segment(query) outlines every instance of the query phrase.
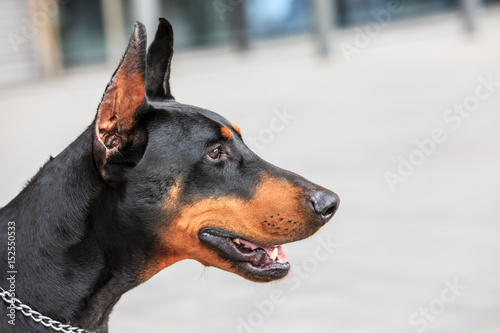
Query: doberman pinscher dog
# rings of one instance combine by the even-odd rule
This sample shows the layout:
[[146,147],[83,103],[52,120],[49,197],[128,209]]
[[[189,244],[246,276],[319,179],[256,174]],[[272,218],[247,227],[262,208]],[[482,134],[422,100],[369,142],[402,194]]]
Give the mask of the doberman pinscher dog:
[[[309,237],[332,218],[340,203],[336,194],[293,173],[279,168],[261,159],[245,145],[238,127],[213,111],[176,102],[171,93],[169,82],[173,45],[173,30],[167,20],[161,19],[153,42],[147,50],[145,26],[137,21],[125,54],[105,90],[94,121],[80,136],[56,157],[49,160],[16,198],[0,210],[0,249],[1,258],[0,287],[13,293],[19,301],[51,319],[91,332],[106,333],[109,315],[113,307],[124,293],[144,282],[163,269],[181,260],[194,259],[206,266],[214,266],[256,282],[268,282],[286,277],[290,267],[281,245]],[[54,332],[12,308],[10,303],[0,300],[0,332]]]

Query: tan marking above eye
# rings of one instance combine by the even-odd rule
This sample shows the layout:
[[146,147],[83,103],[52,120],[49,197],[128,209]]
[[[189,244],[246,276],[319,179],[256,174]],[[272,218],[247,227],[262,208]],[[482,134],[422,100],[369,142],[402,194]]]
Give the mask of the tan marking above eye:
[[236,125],[231,123],[232,128],[241,136],[241,132],[239,127]]
[[222,136],[228,140],[230,140],[232,137],[232,133],[230,129],[224,126],[221,126],[221,132]]

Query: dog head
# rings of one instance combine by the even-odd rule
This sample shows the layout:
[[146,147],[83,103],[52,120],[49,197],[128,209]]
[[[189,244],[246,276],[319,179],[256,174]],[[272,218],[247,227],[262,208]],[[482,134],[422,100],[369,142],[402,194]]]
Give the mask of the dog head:
[[184,259],[194,259],[207,266],[214,266],[240,275],[250,280],[262,282],[283,278],[291,268],[281,245],[309,237],[331,219],[338,207],[339,199],[336,194],[293,173],[279,168],[261,159],[246,146],[239,128],[218,114],[205,109],[175,102],[169,86],[170,67],[173,51],[173,34],[171,24],[161,18],[158,30],[148,52],[146,48],[146,32],[142,23],[137,23],[127,49],[104,94],[93,126],[94,154],[95,163],[103,179],[113,188],[124,191],[117,203],[121,221],[132,230],[142,230],[132,242],[147,244],[148,263],[141,269],[141,279],[145,280],[171,264]]

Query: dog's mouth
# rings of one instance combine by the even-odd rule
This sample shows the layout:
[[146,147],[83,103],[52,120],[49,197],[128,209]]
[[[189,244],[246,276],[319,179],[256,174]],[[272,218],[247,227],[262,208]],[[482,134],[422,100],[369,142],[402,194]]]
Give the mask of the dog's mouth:
[[216,251],[220,257],[231,262],[235,272],[248,279],[258,282],[265,282],[280,279],[286,276],[290,268],[287,258],[282,245],[274,246],[264,246],[253,243],[236,234],[219,229],[211,228],[205,228],[200,231],[198,236],[200,241]]

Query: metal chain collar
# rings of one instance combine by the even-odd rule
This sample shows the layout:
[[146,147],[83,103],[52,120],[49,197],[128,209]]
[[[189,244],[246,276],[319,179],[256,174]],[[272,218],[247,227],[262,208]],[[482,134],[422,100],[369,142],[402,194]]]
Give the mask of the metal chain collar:
[[41,314],[28,306],[24,304],[18,299],[14,297],[7,291],[0,287],[0,295],[3,300],[12,306],[9,307],[21,312],[24,316],[29,317],[36,322],[41,324],[56,331],[59,331],[65,333],[93,333],[83,329],[59,322]]

